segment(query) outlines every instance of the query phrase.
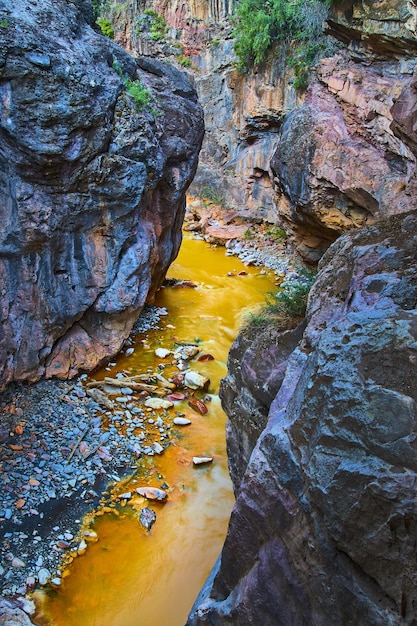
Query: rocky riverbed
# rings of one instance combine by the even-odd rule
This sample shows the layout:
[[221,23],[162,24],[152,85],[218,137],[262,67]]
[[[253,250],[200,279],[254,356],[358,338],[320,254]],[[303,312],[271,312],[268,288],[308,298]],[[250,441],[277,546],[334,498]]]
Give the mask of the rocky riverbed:
[[[0,520],[3,535],[0,547],[0,583],[4,599],[2,611],[15,611],[19,608],[31,616],[36,608],[27,594],[40,585],[61,585],[62,563],[84,553],[88,542],[95,541],[94,533],[80,525],[84,515],[98,506],[116,509],[112,488],[125,476],[134,472],[139,458],[162,453],[170,443],[172,422],[144,404],[148,395],[146,391],[134,396],[129,385],[114,388],[111,394],[106,396],[108,404],[88,387],[86,374],[70,382],[50,380],[31,385],[11,385],[0,397],[1,424],[0,437],[0,470],[2,474]],[[293,257],[286,253],[284,242],[275,242],[263,236],[262,232],[250,241],[236,239],[227,241],[226,254],[239,256],[245,264],[269,267],[278,273],[279,279],[297,280]],[[127,356],[135,349],[131,346],[133,335],[158,327],[160,319],[169,312],[165,309],[149,306],[138,320],[132,336],[121,351]],[[114,363],[110,362],[107,367],[109,378],[114,376]],[[186,357],[178,367],[179,371],[186,369],[188,365]]]

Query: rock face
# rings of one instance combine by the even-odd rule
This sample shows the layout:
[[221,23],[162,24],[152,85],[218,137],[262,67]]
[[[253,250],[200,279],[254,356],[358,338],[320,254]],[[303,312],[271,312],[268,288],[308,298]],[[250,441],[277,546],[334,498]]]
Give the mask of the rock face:
[[352,49],[322,61],[316,77],[307,93],[304,104],[286,116],[271,164],[276,184],[278,212],[297,249],[308,262],[317,262],[331,242],[348,229],[372,223],[384,217],[413,209],[416,186],[415,158],[409,149],[409,141],[403,137],[407,133],[393,132],[393,107],[405,88],[412,89],[417,40],[415,7],[401,0],[394,3],[360,3],[353,3],[349,11],[340,9],[329,21],[329,31],[344,43],[350,43]]
[[[294,91],[292,72],[286,65],[285,54],[278,48],[270,63],[266,63],[245,75],[234,70],[235,58],[230,17],[236,0],[213,0],[202,2],[198,0],[145,0],[133,8],[114,2],[110,4],[108,15],[115,26],[116,40],[133,54],[169,56],[174,63],[188,60],[193,67],[186,70],[194,83],[205,112],[206,132],[196,176],[189,193],[219,200],[225,208],[236,210],[244,218],[275,223],[278,219],[270,167],[270,161],[275,149],[279,129],[285,113],[303,100],[304,94]],[[155,42],[140,25],[145,11],[150,9],[163,16],[168,30],[164,37]]]
[[[279,336],[273,349],[254,345],[243,350],[242,373],[235,369],[233,352],[225,396],[240,386],[240,402],[249,413],[252,402],[268,404],[272,389],[280,388],[270,407],[268,422],[255,445],[246,469],[243,462],[234,475],[237,496],[222,556],[192,612],[187,625],[264,624],[268,626],[356,624],[366,626],[414,624],[417,599],[416,537],[417,431],[417,310],[417,218],[412,212],[341,237],[323,257],[317,282],[311,291],[305,331],[295,330],[294,343],[303,335],[294,350],[288,355],[289,340],[284,338],[281,352]],[[253,356],[258,351],[258,363],[267,363],[257,388],[250,385],[243,391],[241,382],[252,381]],[[232,410],[229,436],[244,428]],[[253,446],[251,423],[243,434]]]
[[[2,4],[0,60],[0,272],[2,289],[0,339],[0,389],[11,380],[35,380],[42,376],[70,377],[80,370],[90,370],[121,347],[147,298],[151,298],[179,249],[185,203],[184,194],[194,174],[203,134],[203,118],[194,90],[181,72],[152,59],[134,61],[127,53],[91,28],[92,15],[90,3],[41,0],[35,3],[15,0]],[[150,105],[141,108],[125,88],[125,80],[141,81],[151,94]],[[120,74],[111,68],[116,63]]]

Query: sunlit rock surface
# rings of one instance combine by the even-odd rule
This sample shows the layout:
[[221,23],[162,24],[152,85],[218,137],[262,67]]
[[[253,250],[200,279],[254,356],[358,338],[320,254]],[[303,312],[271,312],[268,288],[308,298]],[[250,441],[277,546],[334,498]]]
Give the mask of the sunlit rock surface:
[[[0,29],[0,271],[2,292],[0,338],[0,388],[12,380],[37,380],[41,375],[68,377],[80,370],[89,370],[120,348],[145,302],[158,288],[179,248],[185,203],[184,194],[194,174],[203,134],[203,114],[188,80],[175,69],[152,59],[136,61],[91,27],[92,16],[90,3],[43,0],[35,3],[15,0],[2,4],[4,23]],[[140,79],[153,96],[150,105],[140,110],[133,97],[127,94],[123,80],[111,67],[116,61],[125,78]]]
[[[414,623],[417,601],[416,528],[417,434],[417,271],[417,221],[414,212],[341,237],[329,250],[321,262],[321,271],[309,299],[306,330],[289,358],[286,353],[287,339],[281,354],[279,336],[275,342],[276,355],[270,366],[269,379],[281,380],[280,389],[272,402],[267,423],[254,448],[241,482],[242,467],[234,477],[237,497],[221,559],[198,600],[188,622],[189,626],[262,623],[269,626],[354,624],[374,626]],[[251,411],[251,397],[264,403],[267,385],[258,391],[242,382],[253,361],[251,351],[237,369],[232,352],[228,377],[234,379],[247,413]],[[230,413],[229,437],[234,438],[236,428],[251,438],[251,425]],[[265,348],[256,363],[270,362],[271,348]],[[284,378],[281,373],[282,360],[288,360]]]

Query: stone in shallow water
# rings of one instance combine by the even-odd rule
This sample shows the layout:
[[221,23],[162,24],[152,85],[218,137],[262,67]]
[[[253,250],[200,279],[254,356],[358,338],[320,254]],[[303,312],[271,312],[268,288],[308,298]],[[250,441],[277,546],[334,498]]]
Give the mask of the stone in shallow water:
[[138,494],[148,499],[153,500],[164,501],[167,497],[167,493],[163,490],[155,487],[151,487],[145,486],[146,487],[137,488],[136,491]]
[[172,354],[172,351],[164,348],[157,348],[155,351],[155,355],[160,358],[165,358],[169,355]]
[[208,409],[204,402],[196,398],[193,397],[189,399],[188,404],[193,410],[201,415],[205,415],[208,413]]
[[192,389],[202,389],[207,390],[210,384],[210,380],[206,377],[202,375],[197,372],[190,370],[185,373],[184,381],[184,385]]
[[140,511],[139,520],[142,525],[146,530],[150,531],[153,525],[156,521],[156,513],[152,510],[147,507],[145,507]]
[[176,417],[177,418],[174,418],[173,422],[175,425],[184,426],[189,425],[193,422],[187,418],[181,417]]
[[213,458],[211,457],[193,457],[193,464],[195,465],[199,465],[211,463],[213,460]]
[[144,405],[149,408],[158,409],[166,409],[171,408],[174,406],[173,402],[159,398],[149,398],[145,401]]

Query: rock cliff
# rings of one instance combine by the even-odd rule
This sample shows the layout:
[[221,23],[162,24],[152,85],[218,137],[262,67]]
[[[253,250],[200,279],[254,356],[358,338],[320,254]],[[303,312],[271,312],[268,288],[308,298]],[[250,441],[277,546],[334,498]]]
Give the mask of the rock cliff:
[[[121,348],[144,304],[160,285],[171,261],[176,257],[180,243],[186,190],[194,174],[203,135],[203,116],[193,88],[183,74],[174,68],[150,59],[133,60],[127,53],[92,28],[92,12],[90,2],[41,0],[34,2],[15,0],[0,3],[0,274],[1,278],[0,389],[13,380],[35,380],[42,376],[70,377],[80,370],[89,370]],[[135,89],[145,95],[146,106],[138,104]]]
[[[270,161],[276,147],[277,135],[284,115],[303,100],[304,94],[293,89],[293,74],[286,64],[285,53],[278,48],[270,61],[244,75],[234,68],[235,58],[230,20],[235,0],[211,0],[205,3],[194,0],[144,0],[121,3],[117,0],[112,0],[104,10],[115,26],[115,39],[134,55],[170,57],[173,63],[183,64],[195,86],[205,113],[206,132],[196,175],[189,193],[219,200],[226,209],[233,209],[246,219],[276,223],[278,219],[270,167]],[[146,11],[154,11],[163,18],[167,31],[153,38],[144,17]]]
[[[318,279],[310,295],[305,329],[272,334],[269,345],[255,330],[254,335],[238,339],[229,362],[229,371],[222,394],[226,405],[231,405],[228,443],[237,498],[221,558],[189,617],[188,626],[261,623],[267,626],[352,624],[371,626],[415,623],[417,569],[416,565],[417,403],[416,373],[417,361],[417,302],[416,257],[417,223],[415,212],[389,219],[339,238],[322,258]],[[239,352],[239,366],[234,362]]]
[[[391,108],[403,90],[409,85],[416,66],[417,35],[415,5],[405,0],[386,3],[341,1],[334,3],[326,26],[340,52],[321,63],[306,94],[293,88],[293,75],[284,49],[277,47],[265,63],[245,74],[236,71],[230,17],[234,2],[215,1],[207,3],[185,0],[144,0],[122,4],[114,0],[110,4],[116,27],[116,38],[135,54],[170,56],[173,62],[192,64],[187,70],[194,82],[205,112],[206,132],[197,173],[190,192],[219,201],[228,210],[233,209],[243,219],[279,223],[285,228],[293,244],[307,262],[315,265],[332,241],[346,231],[412,208],[415,191],[415,160],[402,136],[393,134]],[[155,41],[143,25],[143,13],[150,9],[163,17],[168,30]]]

